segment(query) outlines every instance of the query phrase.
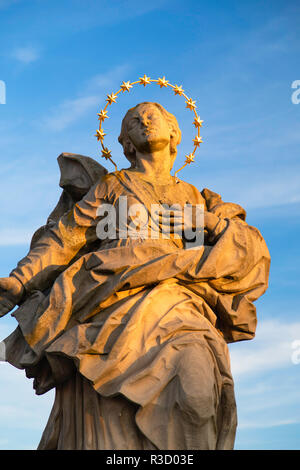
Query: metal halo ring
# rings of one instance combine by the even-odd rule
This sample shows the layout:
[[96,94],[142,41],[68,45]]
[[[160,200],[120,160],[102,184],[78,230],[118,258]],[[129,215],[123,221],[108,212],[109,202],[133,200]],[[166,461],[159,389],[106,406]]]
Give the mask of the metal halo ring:
[[194,101],[185,94],[181,86],[171,84],[165,77],[156,79],[152,79],[144,74],[138,81],[131,82],[129,81],[125,82],[123,81],[118,91],[107,96],[105,107],[98,113],[99,125],[99,129],[97,129],[95,135],[98,141],[100,141],[102,149],[102,157],[111,161],[117,172],[117,165],[112,159],[110,150],[103,145],[105,134],[102,129],[102,123],[108,118],[107,111],[108,106],[116,102],[119,93],[129,92],[133,86],[139,84],[145,86],[151,83],[157,83],[161,88],[166,87],[171,87],[176,95],[185,97],[186,108],[187,108],[194,112],[195,119],[193,123],[197,130],[197,134],[193,140],[194,144],[194,148],[193,152],[187,155],[183,166],[175,172],[175,176],[187,165],[194,162],[195,154],[197,149],[203,141],[200,135],[200,130],[203,122],[198,115],[196,109],[196,101]]

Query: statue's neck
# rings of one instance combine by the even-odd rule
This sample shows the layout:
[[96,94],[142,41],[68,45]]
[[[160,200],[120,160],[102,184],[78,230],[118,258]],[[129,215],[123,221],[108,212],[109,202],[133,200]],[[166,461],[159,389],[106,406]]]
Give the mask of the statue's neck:
[[164,182],[168,181],[172,178],[170,174],[170,153],[169,148],[153,153],[141,153],[137,152],[136,157],[136,165],[134,171],[141,174],[145,178],[153,182],[153,183],[161,181]]

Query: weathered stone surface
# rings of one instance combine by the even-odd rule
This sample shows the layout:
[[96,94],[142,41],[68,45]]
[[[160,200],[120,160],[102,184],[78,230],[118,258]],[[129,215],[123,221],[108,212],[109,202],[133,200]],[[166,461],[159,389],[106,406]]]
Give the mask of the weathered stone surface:
[[[6,279],[0,279],[0,314],[5,316],[16,304],[20,305],[14,314],[20,326],[5,340],[6,360],[34,379],[36,394],[45,393],[53,387],[57,390],[54,406],[40,444],[39,449],[233,449],[236,427],[236,408],[227,342],[254,338],[256,324],[256,311],[253,303],[267,288],[270,257],[265,243],[259,231],[245,222],[246,213],[239,205],[223,202],[219,195],[207,189],[200,192],[190,184],[175,179],[170,174],[176,155],[176,148],[180,140],[180,131],[176,119],[155,103],[142,103],[129,112],[123,121],[120,141],[131,165],[129,169],[107,174],[103,167],[85,157],[64,154],[60,157],[62,196],[46,225],[35,234],[30,251]],[[142,204],[150,215],[146,228],[157,234],[151,238],[143,236],[120,238],[118,229],[116,238],[99,239],[99,211],[106,203],[118,210],[124,196],[130,208],[135,204]],[[182,207],[187,204],[204,206],[204,245],[186,250],[186,238],[175,236],[183,226],[200,231],[194,217],[182,219],[171,213],[172,230],[168,238],[162,236],[168,211],[153,221],[152,204],[176,204]],[[125,226],[132,229],[133,216],[129,209],[126,214]]]

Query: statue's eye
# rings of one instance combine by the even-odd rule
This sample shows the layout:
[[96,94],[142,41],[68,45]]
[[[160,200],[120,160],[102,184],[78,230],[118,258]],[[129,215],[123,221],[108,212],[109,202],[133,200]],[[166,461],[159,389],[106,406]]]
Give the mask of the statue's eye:
[[130,119],[129,123],[129,127],[134,127],[137,123],[138,125],[139,119],[140,118],[135,117],[134,117]]

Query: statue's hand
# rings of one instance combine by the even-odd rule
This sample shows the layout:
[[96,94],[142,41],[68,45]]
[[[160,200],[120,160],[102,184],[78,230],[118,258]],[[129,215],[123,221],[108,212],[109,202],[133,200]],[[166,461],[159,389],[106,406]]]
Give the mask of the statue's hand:
[[24,292],[24,288],[20,281],[19,281],[14,277],[10,277],[6,278],[0,278],[0,318],[4,316],[12,310],[21,300],[23,296]]
[[162,233],[166,234],[167,233],[177,234],[181,237],[183,235],[184,231],[189,232],[195,229],[196,222],[195,212],[194,210],[186,212],[180,207],[177,208],[174,206],[171,211],[169,208],[165,208],[161,205],[160,209],[155,212],[155,217],[157,218]]
[[209,232],[215,231],[214,230],[220,221],[220,218],[211,212],[205,211],[204,214],[204,226],[207,230]]
[[[162,232],[167,231],[171,226],[171,233],[176,233],[180,234],[184,231],[187,233],[193,230],[200,230],[204,229],[209,232],[212,232],[220,220],[216,215],[208,211],[204,211],[204,218],[197,216],[197,206],[192,206],[192,210],[184,211],[180,209],[173,208],[172,210],[167,209],[163,209],[159,216],[159,221],[162,228]],[[204,225],[199,226],[198,227],[199,223]]]

